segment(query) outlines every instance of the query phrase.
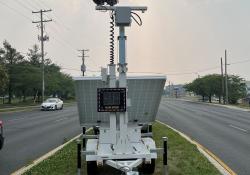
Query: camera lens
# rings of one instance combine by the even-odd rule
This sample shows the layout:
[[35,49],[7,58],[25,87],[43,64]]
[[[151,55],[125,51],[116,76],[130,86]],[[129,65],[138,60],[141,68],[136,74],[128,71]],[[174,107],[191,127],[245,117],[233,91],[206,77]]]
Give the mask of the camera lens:
[[99,5],[104,5],[105,0],[93,0],[96,5],[101,6]]
[[97,6],[104,5],[106,3],[111,6],[113,6],[117,4],[118,2],[118,0],[93,0],[94,2]]

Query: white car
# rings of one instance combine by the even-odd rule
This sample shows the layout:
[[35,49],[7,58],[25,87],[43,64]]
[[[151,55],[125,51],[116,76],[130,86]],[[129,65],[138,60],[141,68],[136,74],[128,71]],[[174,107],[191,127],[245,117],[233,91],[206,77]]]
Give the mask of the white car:
[[58,98],[49,98],[41,104],[41,110],[54,110],[63,109],[63,101]]

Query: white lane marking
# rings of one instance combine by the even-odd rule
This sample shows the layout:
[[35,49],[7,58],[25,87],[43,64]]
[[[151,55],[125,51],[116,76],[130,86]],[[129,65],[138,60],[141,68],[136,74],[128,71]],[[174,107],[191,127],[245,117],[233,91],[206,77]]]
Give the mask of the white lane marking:
[[243,129],[242,128],[232,125],[228,125],[231,127],[239,130],[245,132],[247,132],[249,130]]
[[55,120],[55,122],[58,122],[69,119],[65,117],[60,119]]

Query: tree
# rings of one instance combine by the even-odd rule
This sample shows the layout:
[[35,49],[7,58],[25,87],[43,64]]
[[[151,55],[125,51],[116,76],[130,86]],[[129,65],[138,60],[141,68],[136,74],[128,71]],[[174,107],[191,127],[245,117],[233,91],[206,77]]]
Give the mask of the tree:
[[47,83],[46,84],[46,94],[49,95],[56,96],[67,99],[69,96],[70,95],[74,95],[74,84],[71,76],[68,75],[61,72],[60,71],[60,67],[55,64],[54,65],[50,59],[46,59],[45,62],[45,79]]
[[[26,59],[14,48],[5,40],[3,43],[3,48],[0,48],[0,75],[1,81],[0,93],[4,94],[2,89],[6,90],[9,94],[9,103],[11,103],[12,96],[16,96],[25,101],[27,96],[33,96],[35,101],[38,96],[38,102],[40,98],[42,90],[42,65],[41,56],[39,53],[39,49],[37,45],[34,45],[33,48],[29,49],[27,55]],[[50,59],[45,59],[44,63],[45,67],[45,94],[48,96],[58,96],[63,98],[67,98],[72,95],[74,95],[74,86],[72,78],[68,75],[61,72],[61,68],[57,65],[53,63]],[[7,81],[2,77],[8,75],[9,81]],[[5,86],[7,88],[2,88]]]
[[4,96],[3,97],[3,104],[4,102],[4,98],[6,87],[8,83],[8,76],[6,71],[4,67],[2,67],[4,66],[0,64],[0,95]]
[[0,57],[1,60],[0,61],[2,63],[6,66],[8,73],[9,77],[8,90],[9,95],[8,99],[8,103],[11,103],[13,92],[13,87],[15,83],[14,79],[13,81],[14,76],[12,72],[13,72],[16,67],[17,64],[21,62],[22,62],[24,57],[18,52],[17,52],[15,48],[14,48],[5,40],[3,43],[4,48],[0,51],[1,56]]
[[41,71],[40,68],[30,65],[26,63],[21,63],[17,65],[13,72],[13,80],[15,83],[14,90],[17,96],[21,98],[22,96],[23,101],[26,101],[26,96],[36,94],[41,88],[41,83],[40,79],[41,75]]
[[221,101],[221,94],[222,96],[221,91],[222,93],[221,88],[222,88],[221,81],[221,75],[215,74],[210,74],[212,75],[207,75],[203,77],[203,79],[205,83],[205,90],[207,95],[209,99],[210,104],[212,101],[212,96],[214,96],[214,95],[219,98],[220,103]]
[[[184,86],[187,91],[193,92],[198,95],[201,95],[204,102],[205,97],[208,97],[211,104],[212,100],[213,95],[214,96],[218,97],[220,102],[221,102],[222,92],[222,88],[221,75],[215,74],[211,74],[213,75],[207,75],[201,78],[196,79],[191,83],[187,84]],[[245,84],[243,79],[238,76],[233,75],[228,76],[229,98],[229,103],[233,104],[237,103],[238,99],[242,98],[246,96],[246,84]]]
[[196,79],[191,83],[185,85],[184,88],[188,91],[193,92],[197,95],[201,95],[202,96],[202,100],[205,101],[205,97],[207,96],[206,90],[206,86],[205,82],[203,78],[198,78]]
[[234,104],[236,104],[239,99],[245,97],[246,97],[247,93],[246,86],[244,79],[239,77],[239,76],[234,75],[230,75],[228,78],[228,82],[229,96],[229,103]]
[[4,65],[0,65],[0,89],[2,92],[5,88],[8,82],[8,76],[6,71],[4,67],[2,66]]
[[32,49],[28,49],[28,53],[27,54],[28,60],[30,64],[36,66],[40,66],[42,64],[41,55],[39,52],[39,48],[38,45],[34,45]]

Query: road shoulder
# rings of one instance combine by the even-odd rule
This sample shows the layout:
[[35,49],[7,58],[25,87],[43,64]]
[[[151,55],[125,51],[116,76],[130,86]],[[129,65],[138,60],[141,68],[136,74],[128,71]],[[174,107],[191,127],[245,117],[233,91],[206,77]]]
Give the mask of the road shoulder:
[[203,154],[223,175],[236,175],[236,173],[221,160],[210,151],[200,144],[194,140],[190,138],[190,137],[179,131],[164,123],[158,120],[156,121],[168,127],[179,134],[181,136],[191,143],[195,145],[202,155]]

